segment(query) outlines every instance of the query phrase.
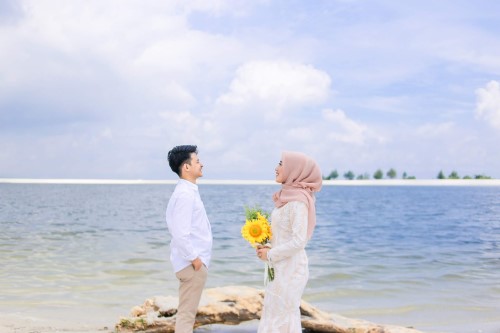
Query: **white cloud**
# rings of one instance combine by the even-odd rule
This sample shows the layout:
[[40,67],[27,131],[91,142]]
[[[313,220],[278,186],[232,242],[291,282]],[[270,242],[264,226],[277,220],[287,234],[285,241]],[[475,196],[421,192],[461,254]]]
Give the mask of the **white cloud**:
[[188,27],[182,26],[174,30],[166,30],[155,40],[144,46],[141,51],[132,62],[132,66],[138,74],[145,74],[156,77],[170,77],[174,76],[183,81],[198,80],[209,73],[213,75],[217,71],[223,72],[226,66],[232,63],[231,59],[241,51],[242,45],[236,40],[230,37],[219,36],[197,31],[190,30]]
[[417,128],[416,130],[416,134],[421,137],[425,137],[426,139],[440,137],[445,137],[450,134],[454,127],[454,123],[450,122],[443,123],[428,123]]
[[[181,2],[152,1],[147,3],[129,1],[125,4],[119,1],[27,1],[23,3],[24,13],[16,25],[0,26],[0,43],[2,47],[0,54],[0,96],[10,91],[36,89],[42,81],[47,92],[59,90],[58,86],[65,86],[67,81],[94,84],[116,78],[120,81],[120,87],[127,85],[135,91],[146,88],[160,89],[164,86],[181,85],[180,98],[195,94],[186,85],[208,74],[214,79],[229,65],[233,63],[230,58],[242,52],[240,43],[234,38],[191,29],[185,13],[193,10],[218,11],[229,12],[229,4],[221,1],[212,1],[203,6],[199,4],[185,5]],[[118,89],[110,85],[107,90]]]
[[204,148],[210,151],[216,151],[222,148],[223,133],[220,133],[219,129],[222,124],[215,123],[209,115],[205,114],[198,115],[194,114],[190,111],[184,110],[172,110],[159,113],[159,116],[165,121],[154,130],[160,133],[165,133],[164,137],[166,137],[169,142],[196,143],[203,144]]
[[190,106],[196,104],[196,99],[186,87],[175,81],[167,82],[162,86],[158,87],[160,89],[159,94],[161,95],[171,102],[175,101],[181,105],[186,106]]
[[[349,118],[347,116],[344,111],[340,110],[325,109],[322,112],[323,119],[326,120],[327,132],[325,133],[327,137],[335,141],[352,144],[361,145],[365,143],[367,138],[375,136],[368,129],[366,125],[360,124]],[[379,137],[376,134],[375,137]]]
[[113,134],[111,129],[109,128],[105,128],[105,129],[101,131],[101,136],[102,138],[111,139],[113,138]]
[[284,113],[304,106],[321,104],[329,97],[331,79],[326,73],[308,65],[285,61],[253,61],[243,64],[236,72],[236,76],[230,84],[229,91],[218,98],[217,104],[230,111],[239,113],[251,109],[255,112],[263,114],[269,119],[275,120]]
[[[470,114],[455,111],[470,109],[470,92],[477,88],[474,82],[486,82],[498,76],[500,65],[498,27],[491,23],[495,12],[491,3],[488,11],[469,5],[452,6],[445,2],[432,14],[425,4],[416,6],[384,1],[359,6],[339,1],[312,7],[299,2],[286,6],[270,1],[221,0],[169,1],[19,0],[15,11],[0,14],[0,142],[4,142],[0,151],[0,172],[15,176],[50,175],[65,177],[83,177],[95,175],[160,178],[166,176],[164,154],[174,144],[197,143],[207,163],[207,176],[223,178],[227,177],[260,178],[274,168],[275,158],[281,149],[301,150],[321,157],[326,169],[331,165],[362,163],[359,169],[371,171],[383,159],[392,165],[413,153],[421,171],[429,167],[428,162],[437,156],[451,165],[473,163],[499,171],[498,132],[481,133],[479,122],[470,122]],[[493,81],[477,90],[476,117],[500,129],[499,82]],[[22,159],[30,155],[36,156],[39,167],[34,171]],[[50,161],[69,155],[66,166]],[[16,165],[26,165],[22,175]],[[74,144],[79,147],[73,159]],[[439,165],[431,167],[433,176]]]
[[178,1],[179,6],[183,6],[183,7],[187,12],[192,11],[198,11],[207,12],[214,16],[218,16],[223,14],[227,14],[235,16],[245,16],[251,8],[259,3],[264,3],[268,0],[251,1],[239,0],[238,1],[232,0],[204,0],[184,1],[180,0],[182,1]]
[[311,125],[311,127],[307,127],[303,126],[304,127],[294,127],[287,130],[286,131],[286,136],[289,140],[299,142],[308,142],[313,141],[315,137],[314,132],[314,130]]
[[500,83],[497,81],[490,81],[484,88],[480,88],[476,90],[477,101],[476,106],[476,117],[484,120],[490,124],[493,127],[500,130]]
[[362,107],[372,110],[387,113],[401,114],[407,112],[412,101],[406,96],[400,96],[396,97],[390,96],[376,96],[366,98],[364,102],[360,103]]

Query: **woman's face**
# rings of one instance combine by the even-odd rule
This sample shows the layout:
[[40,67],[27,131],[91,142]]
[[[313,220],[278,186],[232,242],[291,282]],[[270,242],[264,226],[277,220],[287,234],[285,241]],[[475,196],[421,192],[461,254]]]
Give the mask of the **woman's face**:
[[275,181],[281,184],[285,182],[285,180],[283,174],[283,168],[282,161],[280,161],[275,169],[276,175]]

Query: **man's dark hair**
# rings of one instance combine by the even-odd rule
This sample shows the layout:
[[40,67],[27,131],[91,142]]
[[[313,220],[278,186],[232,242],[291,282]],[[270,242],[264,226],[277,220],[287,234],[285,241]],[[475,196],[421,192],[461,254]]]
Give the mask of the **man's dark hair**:
[[168,161],[172,171],[176,173],[180,177],[181,175],[181,169],[182,165],[186,163],[191,164],[191,153],[197,153],[197,145],[180,145],[182,146],[177,146],[172,149],[168,152]]

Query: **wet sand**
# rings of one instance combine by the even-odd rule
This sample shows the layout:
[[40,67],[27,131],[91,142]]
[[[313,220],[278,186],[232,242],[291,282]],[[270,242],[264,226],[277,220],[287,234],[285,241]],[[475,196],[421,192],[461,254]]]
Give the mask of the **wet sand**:
[[[63,320],[47,319],[43,319],[29,316],[23,317],[23,314],[0,314],[0,333],[60,333],[64,332],[71,333],[110,333],[114,332],[114,323],[109,319],[110,325],[88,324],[82,324],[77,320],[73,323]],[[229,332],[242,333],[255,333],[257,330],[258,321],[253,321],[245,322],[235,326],[231,325],[207,325],[194,330],[195,333],[225,333]]]

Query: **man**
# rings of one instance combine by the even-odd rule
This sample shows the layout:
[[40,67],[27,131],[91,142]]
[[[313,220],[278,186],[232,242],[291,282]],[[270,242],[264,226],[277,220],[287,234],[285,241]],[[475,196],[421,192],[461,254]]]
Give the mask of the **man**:
[[171,168],[180,178],[168,203],[166,214],[166,218],[171,238],[170,248],[171,252],[170,257],[176,276],[179,281],[179,302],[175,328],[175,333],[192,333],[198,306],[207,277],[209,263],[211,258],[212,240],[211,227],[202,201],[198,192],[197,179],[202,176],[202,165],[197,154],[197,146],[191,145],[175,146],[168,154],[168,160]]

